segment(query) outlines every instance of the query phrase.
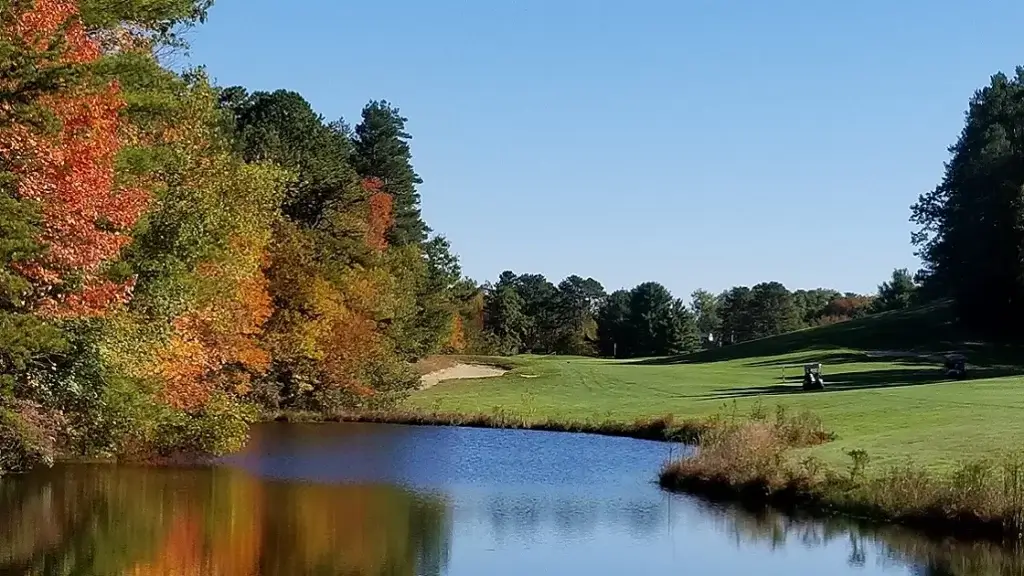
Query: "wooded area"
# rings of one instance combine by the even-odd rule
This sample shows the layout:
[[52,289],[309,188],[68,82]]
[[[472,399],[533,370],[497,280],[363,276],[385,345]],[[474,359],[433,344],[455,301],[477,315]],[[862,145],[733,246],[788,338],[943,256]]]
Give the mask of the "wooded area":
[[0,259],[0,469],[20,469],[58,453],[122,456],[225,451],[238,447],[259,409],[287,408],[326,411],[349,405],[388,406],[418,382],[409,360],[463,347],[462,309],[473,305],[477,289],[462,282],[458,263],[443,236],[433,235],[421,216],[404,117],[389,102],[369,102],[355,127],[326,120],[295,92],[249,93],[242,87],[213,87],[201,69],[177,74],[160,65],[157,55],[183,46],[178,32],[205,19],[208,0],[24,0],[5,3],[0,14],[0,158]]

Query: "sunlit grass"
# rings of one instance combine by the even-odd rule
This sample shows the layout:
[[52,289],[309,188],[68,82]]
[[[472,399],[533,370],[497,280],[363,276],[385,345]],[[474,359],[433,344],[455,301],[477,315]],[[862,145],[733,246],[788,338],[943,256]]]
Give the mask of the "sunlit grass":
[[[745,413],[758,401],[770,410],[780,405],[792,412],[810,411],[818,415],[836,435],[836,441],[806,451],[831,464],[844,464],[849,450],[864,450],[878,467],[911,462],[927,468],[948,469],[968,455],[994,454],[1005,448],[1024,445],[1024,383],[1012,361],[1024,358],[1014,350],[967,346],[972,375],[965,381],[944,379],[939,363],[919,358],[879,358],[867,353],[872,350],[912,350],[929,353],[957,346],[943,339],[952,336],[934,312],[886,316],[798,333],[685,358],[637,362],[580,358],[526,356],[499,360],[514,370],[499,378],[451,381],[413,395],[402,409],[453,414],[491,414],[500,411],[532,420],[626,422],[672,414],[677,422],[702,420],[724,410]],[[822,361],[827,388],[824,392],[801,392],[802,365]]]

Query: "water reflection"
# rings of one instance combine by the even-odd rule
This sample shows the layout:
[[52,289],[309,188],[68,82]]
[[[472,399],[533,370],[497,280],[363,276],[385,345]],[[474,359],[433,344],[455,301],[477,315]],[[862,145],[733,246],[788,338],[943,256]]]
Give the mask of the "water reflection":
[[750,547],[767,547],[778,552],[794,545],[807,550],[837,545],[846,549],[848,566],[862,568],[872,565],[882,568],[905,568],[912,574],[922,576],[1024,576],[1024,549],[1018,546],[927,537],[919,532],[896,526],[882,526],[841,518],[813,518],[789,516],[769,509],[753,510],[739,506],[712,504],[697,501],[696,505],[700,512],[713,521],[718,529],[729,535],[740,550]]
[[450,521],[446,504],[394,487],[263,482],[241,470],[226,469],[174,471],[97,467],[69,467],[0,485],[0,575],[121,575],[286,576],[311,574],[380,575],[443,575],[450,552]]
[[664,445],[584,436],[369,426],[285,427],[261,428],[247,451],[214,468],[177,470],[96,466],[64,466],[37,475],[0,481],[0,575],[223,576],[335,575],[352,576],[552,574],[598,574],[882,574],[1024,576],[1024,555],[990,544],[930,540],[904,529],[866,525],[841,519],[811,519],[721,505],[660,492],[649,480],[664,457]]

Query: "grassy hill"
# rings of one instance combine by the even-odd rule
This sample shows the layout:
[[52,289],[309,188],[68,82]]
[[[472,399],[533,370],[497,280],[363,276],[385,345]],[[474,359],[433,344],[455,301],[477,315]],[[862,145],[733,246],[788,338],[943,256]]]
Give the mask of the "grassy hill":
[[[418,408],[473,413],[501,410],[532,418],[629,420],[673,413],[678,418],[704,417],[721,411],[747,413],[759,404],[769,411],[780,405],[792,410],[808,409],[821,416],[838,440],[814,450],[817,455],[835,462],[846,461],[845,450],[864,449],[871,455],[873,467],[910,460],[933,467],[946,467],[960,459],[1021,447],[1024,440],[1024,396],[1020,349],[972,343],[955,329],[948,306],[940,304],[904,312],[891,313],[681,357],[627,361],[558,357],[520,357],[509,360],[516,368],[502,378],[446,382],[414,395],[408,402]],[[926,355],[950,351],[966,353],[972,374],[966,381],[945,380],[940,365]],[[802,364],[821,361],[828,387],[823,393],[801,391]]]

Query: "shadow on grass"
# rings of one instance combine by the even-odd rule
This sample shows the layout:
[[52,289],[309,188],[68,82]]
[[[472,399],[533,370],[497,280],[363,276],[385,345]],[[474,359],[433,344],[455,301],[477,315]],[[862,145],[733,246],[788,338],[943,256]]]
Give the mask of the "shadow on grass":
[[945,377],[940,369],[902,369],[898,368],[825,374],[825,389],[817,391],[803,391],[802,386],[802,376],[787,377],[783,383],[773,385],[739,388],[722,389],[704,396],[705,398],[724,399],[797,394],[817,394],[857,390],[905,387],[945,383],[950,384],[1024,375],[1024,369],[1013,367],[975,369],[969,372],[967,379],[957,380]]

